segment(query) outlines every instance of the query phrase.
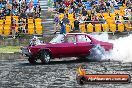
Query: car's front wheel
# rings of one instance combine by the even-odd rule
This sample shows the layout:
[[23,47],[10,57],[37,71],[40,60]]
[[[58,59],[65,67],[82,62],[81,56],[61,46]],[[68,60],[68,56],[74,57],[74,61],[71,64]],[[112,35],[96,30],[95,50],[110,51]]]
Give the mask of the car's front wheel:
[[41,55],[40,59],[42,63],[48,64],[50,61],[51,57],[49,52],[47,51],[41,51]]
[[34,64],[36,63],[36,61],[33,57],[29,57],[28,59],[29,63]]

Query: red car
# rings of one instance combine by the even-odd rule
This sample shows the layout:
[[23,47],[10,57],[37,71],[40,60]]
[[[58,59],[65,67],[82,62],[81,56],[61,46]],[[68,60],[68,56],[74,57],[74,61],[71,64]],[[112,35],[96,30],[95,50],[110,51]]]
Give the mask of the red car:
[[46,64],[50,62],[50,60],[55,58],[70,57],[86,57],[90,54],[90,50],[96,45],[100,45],[102,47],[107,51],[108,51],[113,48],[113,44],[111,43],[101,41],[97,40],[90,35],[85,33],[69,33],[67,34],[59,34],[48,43],[46,44],[40,44],[32,46],[23,47],[21,48],[22,50],[22,54],[23,54],[28,57],[29,64],[30,63],[36,63],[37,60],[40,59],[42,63],[46,63]]

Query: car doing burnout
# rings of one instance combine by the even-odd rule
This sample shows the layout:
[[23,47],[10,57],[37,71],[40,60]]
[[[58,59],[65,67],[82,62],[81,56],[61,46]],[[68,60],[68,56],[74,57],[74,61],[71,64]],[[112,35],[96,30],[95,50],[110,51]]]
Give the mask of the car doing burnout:
[[51,59],[57,58],[68,57],[86,57],[90,54],[90,50],[96,45],[100,45],[105,51],[108,51],[112,49],[113,48],[113,44],[111,43],[100,41],[92,37],[91,35],[83,33],[69,33],[65,34],[59,34],[48,43],[44,43],[36,45],[23,47],[21,48],[22,52],[22,54],[23,54],[28,57],[29,64],[30,63],[36,63],[37,60],[40,59],[42,63],[46,63],[45,64],[49,63]]

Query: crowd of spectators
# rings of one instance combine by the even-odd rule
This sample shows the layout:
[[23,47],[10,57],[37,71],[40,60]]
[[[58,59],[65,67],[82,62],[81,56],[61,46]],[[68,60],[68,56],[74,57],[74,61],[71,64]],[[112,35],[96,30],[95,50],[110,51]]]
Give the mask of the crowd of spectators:
[[[0,0],[0,20],[11,20],[10,29],[11,27],[11,33],[15,39],[16,34],[21,33],[27,33],[28,27],[28,19],[33,19],[40,18],[41,11],[40,4],[38,0]],[[18,32],[16,32],[16,27],[18,24]],[[16,16],[18,18],[17,20],[14,18],[12,17]],[[9,19],[5,18],[8,16],[12,18],[7,18]],[[5,22],[3,25],[4,27]]]
[[26,18],[31,17],[35,18],[40,17],[41,8],[40,7],[40,3],[39,5],[38,0],[36,1],[38,2],[34,2],[36,3],[33,2],[37,0],[32,1],[34,0],[0,0],[0,19],[4,19],[6,15],[7,16],[12,16],[10,15],[15,16],[19,16],[19,18]]
[[[67,15],[67,17],[69,13],[73,13],[74,15],[74,20],[75,18],[74,25],[74,29],[80,30],[79,29],[79,25],[80,23],[84,23],[85,21],[86,25],[88,23],[92,23],[93,25],[96,24],[105,24],[106,22],[106,21],[103,15],[102,14],[103,13],[114,13],[116,9],[117,10],[120,10],[118,9],[122,6],[126,6],[125,11],[124,9],[125,14],[121,17],[125,20],[126,20],[130,19],[128,18],[129,16],[132,24],[132,14],[131,16],[132,8],[132,0],[54,0],[54,5],[55,9],[58,13],[58,15],[55,15],[55,19],[58,19],[57,21],[55,20],[55,25],[56,25],[60,24],[58,22],[64,23],[64,25],[67,24],[70,24],[69,21],[65,22],[64,20],[60,20],[59,17],[60,14],[65,14],[64,18],[62,19],[65,19]],[[119,23],[123,21],[119,21],[121,16],[120,15],[119,13],[116,13],[115,19],[115,23]],[[102,15],[98,16],[96,15],[99,13]],[[66,19],[69,20],[71,19],[69,19],[68,18]]]

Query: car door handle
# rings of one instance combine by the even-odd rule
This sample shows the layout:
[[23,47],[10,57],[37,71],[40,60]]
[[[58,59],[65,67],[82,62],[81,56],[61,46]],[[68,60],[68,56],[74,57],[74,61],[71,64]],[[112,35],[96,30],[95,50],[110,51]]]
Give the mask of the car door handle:
[[78,43],[73,43],[76,45]]
[[90,41],[90,45],[93,45],[92,41],[91,43]]

